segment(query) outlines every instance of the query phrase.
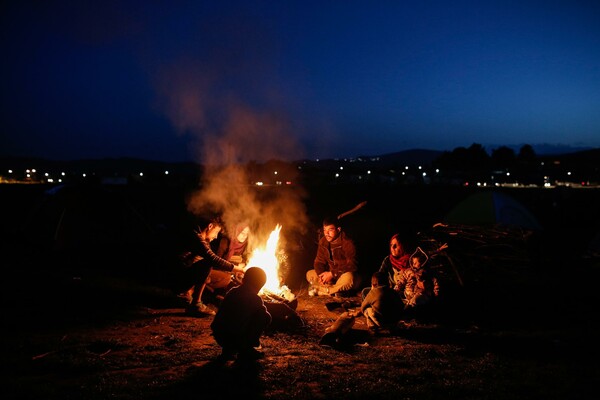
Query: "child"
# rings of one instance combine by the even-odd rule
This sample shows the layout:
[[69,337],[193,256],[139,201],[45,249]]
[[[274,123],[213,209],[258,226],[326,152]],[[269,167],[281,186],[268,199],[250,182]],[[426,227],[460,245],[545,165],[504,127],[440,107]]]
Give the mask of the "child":
[[419,246],[411,256],[409,263],[412,273],[405,290],[405,301],[407,307],[413,307],[431,303],[433,299],[439,295],[439,281],[432,271],[425,267],[428,260],[427,254]]
[[378,271],[373,274],[371,280],[371,289],[362,302],[360,310],[366,319],[367,326],[370,330],[377,331],[381,328],[388,327],[397,323],[400,318],[404,306],[400,297],[397,292],[392,289],[389,285],[387,273]]
[[260,345],[260,336],[273,320],[262,299],[258,294],[266,282],[266,274],[261,268],[251,267],[245,272],[242,284],[229,290],[225,296],[211,324],[212,333],[216,341],[222,348],[221,359],[226,360],[232,360],[237,353],[238,360],[256,360],[265,356],[257,349]]

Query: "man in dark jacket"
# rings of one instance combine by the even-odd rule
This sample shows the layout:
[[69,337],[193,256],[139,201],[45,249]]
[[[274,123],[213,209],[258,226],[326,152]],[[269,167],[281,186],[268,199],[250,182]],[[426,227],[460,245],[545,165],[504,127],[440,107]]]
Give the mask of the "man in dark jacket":
[[317,252],[313,265],[314,269],[307,271],[306,278],[310,285],[308,294],[312,296],[319,295],[347,294],[356,290],[359,286],[360,282],[357,263],[355,245],[352,239],[348,237],[342,229],[337,218],[333,217],[324,218],[323,225],[323,236],[319,241]]
[[213,252],[209,243],[217,237],[222,228],[223,224],[219,218],[211,218],[186,232],[178,246],[183,247],[178,256],[179,283],[189,297],[187,298],[188,304],[185,310],[188,315],[198,316],[215,315],[214,311],[202,302],[202,296],[206,286],[206,282],[213,268],[230,273],[243,273],[246,265],[242,263],[236,265],[220,257]]

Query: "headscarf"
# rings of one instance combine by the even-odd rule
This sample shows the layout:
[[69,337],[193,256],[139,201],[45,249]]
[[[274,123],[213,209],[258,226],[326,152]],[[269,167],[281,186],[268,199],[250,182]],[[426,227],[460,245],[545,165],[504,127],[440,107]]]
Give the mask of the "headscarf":
[[394,234],[390,240],[390,244],[395,238],[398,243],[400,247],[400,254],[398,257],[394,257],[391,253],[389,256],[389,259],[393,267],[399,270],[407,269],[410,266],[408,266],[410,255],[405,252],[404,245],[400,239],[399,234]]
[[230,242],[228,250],[225,259],[230,260],[232,256],[236,255],[243,256],[248,244],[248,239],[242,242],[237,239],[239,235],[243,230],[249,226],[248,224],[238,224],[235,229],[234,235],[230,238]]

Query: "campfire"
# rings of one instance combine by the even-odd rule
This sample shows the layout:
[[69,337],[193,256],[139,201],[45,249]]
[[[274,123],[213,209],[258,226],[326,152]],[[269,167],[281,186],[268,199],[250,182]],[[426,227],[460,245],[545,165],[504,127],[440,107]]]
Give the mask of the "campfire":
[[286,303],[292,303],[295,299],[295,295],[291,292],[289,288],[280,281],[279,266],[279,261],[277,256],[280,233],[282,226],[277,224],[275,228],[270,234],[265,246],[254,250],[247,264],[249,267],[254,266],[262,268],[265,272],[267,276],[267,280],[265,285],[259,294],[266,300],[279,301]]

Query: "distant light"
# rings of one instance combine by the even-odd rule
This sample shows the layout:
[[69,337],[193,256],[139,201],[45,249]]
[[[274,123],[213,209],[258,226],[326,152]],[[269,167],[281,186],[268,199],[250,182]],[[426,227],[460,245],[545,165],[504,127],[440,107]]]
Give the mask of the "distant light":
[[428,173],[424,172],[422,174],[423,177],[427,176],[427,174]]
[[61,175],[64,176],[66,175],[65,172],[62,172]]
[[260,181],[259,181],[254,184],[257,186],[263,186],[264,183]]
[[30,178],[31,177],[29,173],[27,173],[26,177],[27,175],[27,178]]
[[340,170],[343,170],[345,168],[342,166],[340,166]]
[[168,175],[169,173],[169,171],[167,170],[163,172],[165,173],[163,174]]
[[441,171],[438,169],[436,169],[435,172],[438,173]]
[[274,171],[274,175],[277,175],[278,173],[278,171]]
[[569,175],[570,177],[571,173],[570,170],[569,172],[568,170],[567,175]]
[[8,171],[9,174],[12,174],[13,172],[12,168],[11,170],[10,168]]
[[58,181],[60,183],[62,183],[62,179],[59,178]]
[[32,169],[32,172],[35,173],[37,172],[36,169]]
[[367,174],[371,174],[371,171],[369,170],[368,169]]
[[48,183],[52,183],[55,181],[51,178],[50,178],[48,179],[47,180]]
[[339,177],[339,173],[336,173],[335,176],[337,179]]
[[82,176],[85,177],[86,177],[86,173],[83,173]]
[[48,173],[44,173],[44,176],[48,177],[50,175]]
[[291,185],[292,183],[292,181],[286,181],[286,185]]
[[141,173],[140,171],[139,176],[143,176],[144,175],[142,171]]
[[506,172],[506,176],[510,176],[510,172]]
[[409,166],[405,166],[405,170],[408,170],[409,168]]
[[418,168],[420,171],[422,168],[422,166],[419,165]]
[[32,171],[29,169],[27,169],[26,172],[28,174]]

